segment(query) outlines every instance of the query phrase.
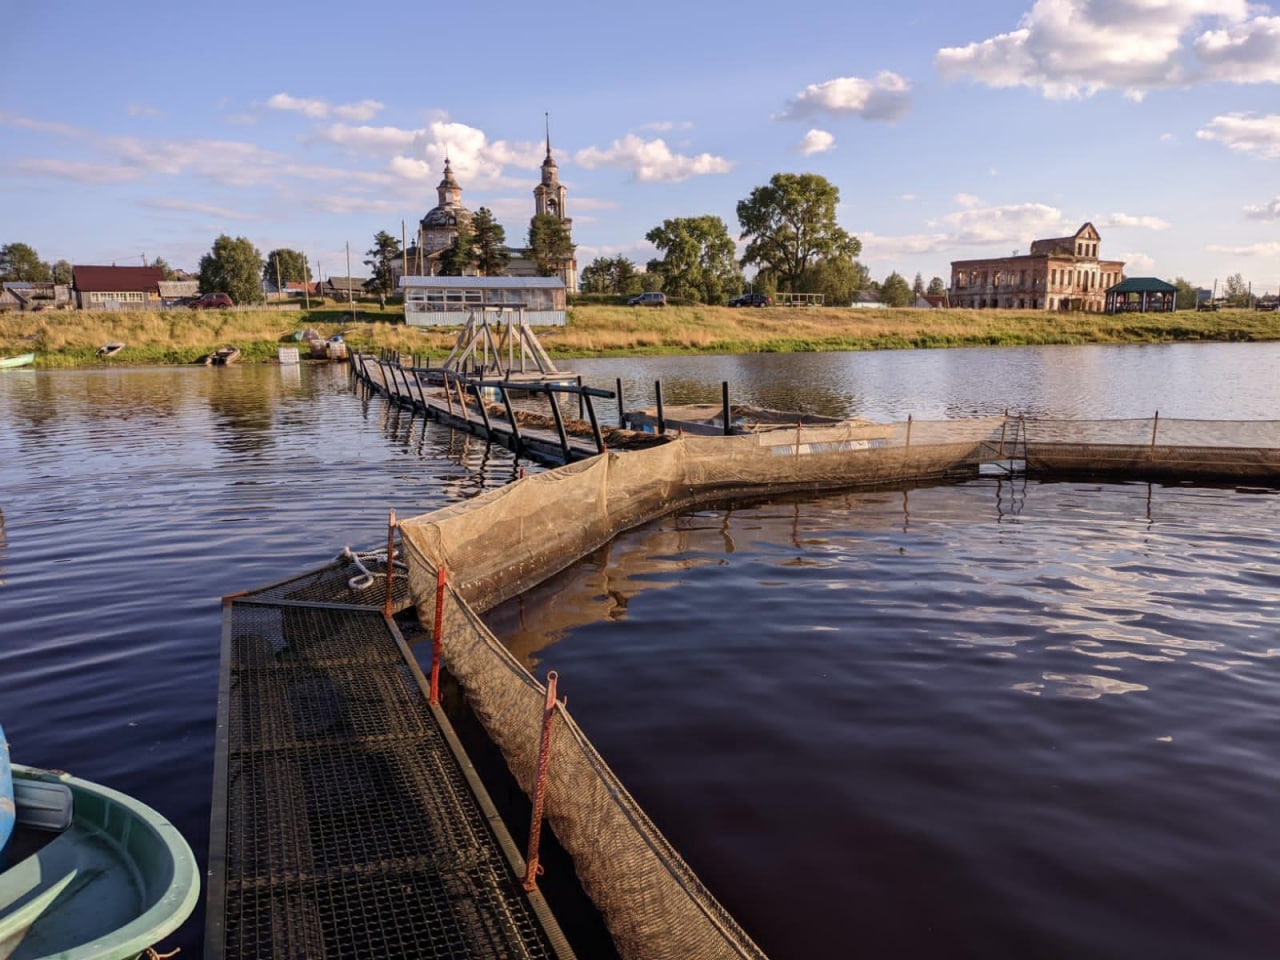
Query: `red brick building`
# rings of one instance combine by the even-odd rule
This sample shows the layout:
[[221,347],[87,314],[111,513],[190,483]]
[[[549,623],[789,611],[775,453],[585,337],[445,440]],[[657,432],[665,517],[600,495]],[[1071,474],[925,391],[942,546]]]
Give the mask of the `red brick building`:
[[1073,236],[1034,240],[1028,255],[955,261],[951,263],[950,304],[954,307],[985,309],[1019,309],[1103,312],[1106,305],[1106,290],[1123,280],[1124,262],[1098,259],[1100,236],[1092,223],[1085,223]]

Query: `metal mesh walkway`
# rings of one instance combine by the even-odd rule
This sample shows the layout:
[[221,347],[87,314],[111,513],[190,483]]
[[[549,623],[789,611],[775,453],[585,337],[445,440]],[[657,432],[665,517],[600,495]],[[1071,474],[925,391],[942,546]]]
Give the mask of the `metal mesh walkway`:
[[[343,562],[225,602],[206,956],[233,958],[415,957],[533,958],[571,955],[540,894],[526,894],[517,878],[524,865],[440,710],[429,705],[418,668],[393,621],[383,616],[384,578],[359,591],[346,581],[359,570]],[[405,577],[393,577],[395,605],[407,602]]]

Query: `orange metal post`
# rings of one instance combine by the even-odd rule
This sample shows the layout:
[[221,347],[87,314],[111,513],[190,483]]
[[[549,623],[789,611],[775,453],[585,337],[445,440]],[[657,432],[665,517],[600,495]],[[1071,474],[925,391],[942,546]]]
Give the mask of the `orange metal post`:
[[539,861],[540,834],[543,815],[551,736],[551,726],[554,716],[558,675],[555,671],[548,671],[547,686],[539,752],[534,787],[534,793],[526,871],[523,881],[524,890],[533,891],[537,888],[536,877],[542,870]]
[[436,603],[432,641],[432,660],[431,667],[429,701],[431,705],[439,705],[439,676],[442,648],[443,611],[445,598],[447,575],[446,568],[442,564],[438,569],[437,580]]

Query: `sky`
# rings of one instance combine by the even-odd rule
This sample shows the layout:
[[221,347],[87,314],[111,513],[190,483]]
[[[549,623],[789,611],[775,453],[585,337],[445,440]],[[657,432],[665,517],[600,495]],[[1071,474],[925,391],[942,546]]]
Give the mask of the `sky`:
[[839,224],[860,240],[871,276],[950,277],[949,261],[1027,251],[1032,239],[1071,234],[1087,220],[1101,233],[1100,257],[1125,260],[1128,276],[1181,277],[1206,288],[1239,272],[1257,293],[1280,288],[1280,4],[1238,0],[904,0],[891,4],[788,2],[510,3],[389,4],[230,2],[206,5],[48,0],[10,6],[0,67],[0,243],[27,242],[48,262],[136,265],[158,257],[192,271],[220,233],[248,237],[263,254],[280,246],[303,250],[323,277],[347,274],[368,275],[363,261],[377,231],[412,237],[416,223],[433,205],[447,153],[469,208],[490,207],[513,246],[524,245],[543,153],[546,115],[581,268],[598,256],[625,256],[641,265],[657,254],[644,235],[668,218],[715,215],[739,238],[736,205],[777,172],[819,173],[840,189]]

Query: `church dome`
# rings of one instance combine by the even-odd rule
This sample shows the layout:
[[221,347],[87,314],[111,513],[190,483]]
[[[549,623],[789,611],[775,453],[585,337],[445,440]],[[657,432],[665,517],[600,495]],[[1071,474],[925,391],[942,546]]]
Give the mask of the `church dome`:
[[427,229],[445,229],[457,227],[460,221],[468,221],[472,219],[472,212],[463,207],[458,206],[442,207],[438,206],[429,211],[420,221],[422,226]]

